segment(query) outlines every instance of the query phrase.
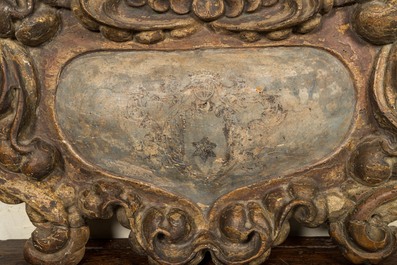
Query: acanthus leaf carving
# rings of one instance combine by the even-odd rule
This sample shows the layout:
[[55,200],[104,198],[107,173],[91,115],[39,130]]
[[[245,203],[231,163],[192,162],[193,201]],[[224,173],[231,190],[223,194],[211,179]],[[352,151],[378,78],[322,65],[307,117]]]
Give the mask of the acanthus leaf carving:
[[[53,175],[61,173],[58,166],[59,156],[58,150],[54,146],[35,135],[35,125],[38,105],[40,96],[36,73],[28,52],[22,46],[11,40],[0,40],[0,112],[1,116],[0,149],[0,200],[12,204],[25,202],[27,206],[27,212],[32,221],[37,228],[33,233],[25,248],[25,258],[33,264],[53,264],[61,261],[72,262],[79,261],[84,255],[85,244],[88,239],[88,228],[70,219],[64,202],[46,182],[58,178]],[[47,178],[42,182],[35,181]]]
[[289,220],[293,215],[298,221],[314,227],[324,223],[327,217],[327,205],[325,199],[326,195],[318,192],[316,181],[305,182],[298,186],[296,181],[289,184],[283,181],[277,184],[266,186],[255,192],[256,195],[249,198],[225,198],[218,200],[208,214],[209,219],[204,222],[209,225],[202,229],[202,224],[198,223],[198,230],[203,231],[196,240],[197,247],[201,252],[206,250],[210,252],[214,261],[220,264],[257,264],[267,259],[273,246],[280,244],[285,240],[289,232]]
[[[126,0],[121,1],[111,0],[102,1],[96,0],[24,0],[20,2],[1,2],[0,7],[0,37],[5,38],[15,37],[24,44],[30,46],[37,46],[51,39],[57,32],[61,23],[60,18],[57,13],[52,7],[71,8],[76,16],[84,26],[91,30],[100,31],[108,39],[119,42],[134,40],[143,44],[152,44],[163,40],[168,36],[175,38],[187,37],[196,32],[200,27],[207,26],[215,31],[237,33],[243,41],[253,42],[265,37],[270,40],[281,40],[287,38],[293,33],[304,34],[309,33],[321,25],[322,17],[335,7],[355,4],[358,0],[219,0],[215,1],[199,0]],[[397,11],[395,0],[382,1],[378,0],[372,0],[357,4],[352,20],[352,24],[357,33],[370,42],[380,45],[391,43],[397,39],[397,33],[395,24]]]
[[[36,110],[39,100],[39,90],[37,82],[35,69],[28,53],[22,46],[11,40],[0,40],[0,111],[1,117],[0,122],[1,126],[0,141],[0,201],[15,204],[25,202],[28,215],[37,228],[25,245],[25,259],[33,264],[53,264],[61,262],[77,263],[83,256],[86,243],[89,235],[88,228],[81,224],[80,220],[73,220],[66,209],[71,205],[65,206],[65,201],[58,196],[47,182],[57,180],[55,174],[59,174],[61,170],[57,167],[59,156],[58,150],[54,146],[35,135]],[[34,181],[48,178],[46,182]]]
[[[220,201],[218,205],[205,214],[194,204],[184,199],[178,199],[173,196],[164,196],[161,202],[155,199],[160,194],[142,193],[126,183],[124,184],[103,180],[97,185],[82,191],[86,196],[81,199],[81,203],[79,207],[88,218],[110,218],[116,209],[119,222],[131,230],[130,239],[134,251],[143,255],[148,255],[153,264],[198,264],[204,257],[206,252],[210,252],[214,261],[220,264],[255,264],[266,260],[270,253],[272,247],[283,242],[289,233],[289,220],[293,215],[298,221],[314,227],[326,222],[327,210],[326,195],[319,192],[315,181],[296,186],[285,182],[262,189],[266,193],[256,198],[234,200],[230,203]],[[127,199],[128,194],[132,200]]]

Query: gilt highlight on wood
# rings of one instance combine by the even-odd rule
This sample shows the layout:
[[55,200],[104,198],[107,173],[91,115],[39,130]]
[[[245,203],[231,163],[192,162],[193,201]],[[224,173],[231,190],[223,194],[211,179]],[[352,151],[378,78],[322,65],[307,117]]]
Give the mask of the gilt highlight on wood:
[[308,228],[328,224],[330,234],[346,258],[354,263],[378,263],[396,251],[397,229],[389,225],[397,218],[397,0],[20,0],[0,1],[0,201],[11,204],[25,203],[28,216],[36,228],[24,248],[25,259],[32,264],[78,264],[83,257],[89,236],[88,219],[106,219],[116,215],[119,222],[131,231],[129,238],[133,251],[148,258],[152,264],[198,264],[208,252],[215,264],[256,264],[266,261],[273,247],[282,243],[289,234],[289,220],[294,219]]

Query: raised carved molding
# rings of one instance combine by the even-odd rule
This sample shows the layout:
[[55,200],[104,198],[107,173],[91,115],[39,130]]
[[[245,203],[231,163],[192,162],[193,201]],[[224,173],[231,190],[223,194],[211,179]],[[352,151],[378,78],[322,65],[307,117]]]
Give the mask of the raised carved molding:
[[[158,1],[136,1],[132,0],[120,1],[111,0],[103,1],[73,1],[72,6],[74,11],[87,28],[101,31],[104,36],[115,41],[123,41],[135,38],[138,42],[151,43],[164,39],[166,35],[178,38],[187,36],[195,31],[199,26],[206,25],[215,30],[241,33],[241,37],[248,41],[256,41],[262,33],[270,39],[283,39],[287,37],[294,31],[300,33],[307,33],[316,28],[321,22],[322,15],[330,11],[334,5],[333,1],[311,0],[277,0],[273,1],[263,0],[250,1],[238,0],[222,0],[210,1],[206,0]],[[140,32],[134,36],[132,32]]]
[[[115,214],[122,225],[131,230],[130,239],[134,251],[147,256],[153,264],[198,264],[208,251],[216,264],[257,264],[266,260],[273,246],[281,244],[289,234],[289,221],[292,217],[305,226],[314,227],[328,223],[331,235],[342,248],[344,256],[356,263],[375,263],[395,252],[397,229],[388,225],[397,219],[397,111],[397,25],[397,0],[373,1],[338,0],[75,0],[7,0],[0,3],[0,200],[11,204],[26,203],[28,216],[37,228],[25,247],[25,257],[31,264],[76,264],[82,259],[89,234],[85,219],[107,219]],[[352,127],[353,133],[327,157],[293,172],[259,178],[251,183],[236,184],[231,190],[221,190],[211,203],[200,203],[181,192],[173,192],[150,179],[150,170],[136,165],[140,179],[125,177],[86,163],[62,138],[55,112],[56,91],[63,68],[75,58],[95,50],[166,50],[195,50],[197,43],[207,32],[210,40],[203,47],[244,49],[280,46],[309,47],[330,53],[349,69],[357,90],[357,104]],[[179,105],[183,111],[192,109],[190,114],[211,109],[210,99],[216,94],[222,108],[226,109],[221,85],[215,88],[186,85],[185,93],[193,97],[176,97],[168,101]],[[207,137],[200,137],[188,145],[194,150],[192,157],[201,163],[218,159],[219,142]],[[184,167],[184,149],[180,148],[169,152],[173,159],[167,166]],[[187,122],[182,122],[172,130],[175,141],[181,141]],[[277,100],[272,97],[273,106],[262,108],[265,116],[272,111],[284,117]],[[223,121],[236,120],[235,112],[243,112],[244,107],[240,106],[234,112],[217,114]],[[354,51],[363,47],[370,53],[362,54]],[[145,105],[144,100],[138,96],[136,105]],[[338,43],[332,35],[346,37]],[[100,32],[103,37],[84,29],[79,23],[91,31]],[[211,185],[217,179],[208,179],[206,185]],[[379,54],[373,61],[370,52]],[[179,48],[177,39],[185,41]],[[250,102],[234,100],[234,104]],[[329,25],[339,23],[335,30]],[[176,112],[181,121],[185,117]],[[208,74],[214,80],[222,79]],[[195,171],[189,177],[198,177]],[[372,71],[372,77],[364,75]],[[161,138],[158,130],[154,135]],[[346,12],[343,18],[337,15]]]
[[134,40],[140,43],[149,44],[161,41],[168,37],[176,39],[187,37],[195,33],[201,27],[206,26],[218,32],[229,34],[238,34],[243,41],[254,42],[264,37],[270,40],[281,40],[287,38],[292,34],[305,34],[313,31],[321,25],[323,17],[327,15],[332,9],[358,3],[351,22],[357,33],[367,40],[380,45],[394,42],[397,37],[395,22],[397,15],[396,0],[383,1],[373,0],[361,3],[356,0],[206,0],[70,0],[13,0],[0,3],[0,37],[15,37],[25,45],[34,46],[40,45],[53,37],[57,32],[61,23],[58,13],[54,7],[61,8],[71,8],[74,14],[86,28],[95,31],[99,31],[108,39],[119,42]]

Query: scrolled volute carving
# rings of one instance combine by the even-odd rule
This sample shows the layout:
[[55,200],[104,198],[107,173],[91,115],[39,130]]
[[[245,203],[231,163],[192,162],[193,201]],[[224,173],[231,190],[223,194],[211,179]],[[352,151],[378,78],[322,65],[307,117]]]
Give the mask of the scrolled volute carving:
[[194,214],[190,209],[181,209],[182,207],[164,205],[164,207],[153,206],[149,206],[144,210],[138,212],[135,218],[130,218],[131,227],[132,231],[130,235],[130,240],[134,249],[138,251],[142,249],[149,254],[149,259],[156,263],[162,264],[165,263],[185,264],[187,263],[196,264],[203,258],[203,254],[197,248],[198,241],[200,240],[200,233],[197,228],[196,222],[201,220],[193,218]]
[[145,44],[155,43],[163,40],[168,37],[175,38],[183,38],[195,33],[200,27],[205,26],[220,32],[238,33],[242,40],[249,42],[257,41],[263,37],[273,40],[281,40],[287,38],[294,33],[303,34],[313,31],[321,24],[322,17],[334,7],[343,6],[359,2],[352,18],[352,23],[357,33],[369,42],[380,45],[392,43],[397,39],[397,29],[396,25],[397,15],[396,0],[373,0],[362,3],[356,0],[210,0],[108,0],[104,1],[96,0],[17,0],[0,2],[0,38],[15,38],[24,44],[30,46],[37,46],[51,39],[58,31],[61,21],[54,7],[71,8],[78,19],[90,30],[99,31],[107,38],[114,41],[126,41],[133,40]]
[[[84,189],[80,192],[79,201],[79,208],[86,217],[91,218],[99,218],[106,219],[112,217],[116,209],[120,207],[124,209],[126,215],[129,216],[133,215],[137,209],[141,207],[141,198],[135,194],[133,190],[126,189],[116,182],[106,181],[99,181],[93,184],[88,189]],[[123,225],[128,227],[123,221]]]
[[151,191],[143,195],[129,184],[121,185],[117,182],[103,180],[87,189],[82,189],[78,207],[88,218],[109,218],[116,210],[118,219],[123,226],[131,229],[130,241],[134,251],[143,255],[147,255],[153,264],[198,264],[203,258],[206,252],[210,252],[214,260],[220,264],[255,264],[264,260],[268,257],[272,246],[282,243],[288,235],[289,229],[288,219],[294,216],[297,220],[310,226],[317,226],[325,222],[327,210],[325,195],[320,193],[315,181],[309,182],[288,184],[282,183],[265,189],[265,196],[244,200],[237,200],[230,203],[220,200],[208,214],[204,214],[196,205],[184,199],[164,195],[162,202],[152,198]]
[[41,182],[34,181],[44,179],[61,171],[57,166],[59,159],[59,154],[57,149],[47,142],[35,136],[36,109],[39,101],[39,90],[35,70],[28,53],[22,46],[11,40],[0,40],[0,111],[1,117],[0,122],[1,126],[0,139],[0,200],[9,203],[20,203],[25,202],[27,206],[27,212],[33,223],[37,228],[32,234],[31,239],[26,243],[25,252],[25,258],[32,264],[54,264],[65,261],[72,263],[78,261],[83,257],[85,245],[88,239],[88,229],[80,223],[75,223],[66,210],[65,202],[47,185],[47,181]]
[[319,193],[315,182],[303,183],[300,185],[294,182],[294,184],[281,184],[274,187],[269,187],[264,198],[257,200],[254,198],[249,200],[237,201],[225,206],[220,210],[216,207],[210,211],[210,234],[215,244],[209,249],[213,255],[213,259],[222,264],[257,264],[266,260],[270,253],[272,247],[282,243],[288,235],[289,231],[289,220],[293,215],[298,221],[310,226],[315,227],[325,222],[327,215],[327,206],[324,195]]
[[221,213],[219,220],[219,227],[217,230],[217,243],[216,248],[213,252],[213,258],[221,262],[221,264],[249,264],[253,262],[258,262],[266,260],[269,255],[274,239],[273,235],[274,221],[271,214],[269,213],[260,201],[250,201],[246,202],[240,202],[227,206]]
[[359,200],[354,208],[349,213],[338,220],[330,223],[330,234],[344,249],[343,253],[348,259],[357,264],[362,263],[368,263],[375,264],[392,254],[396,249],[397,245],[396,236],[397,231],[395,227],[389,225],[377,212],[381,207],[389,204],[390,208],[397,199],[395,186],[385,186],[366,192]]
[[54,169],[58,159],[58,152],[53,146],[39,138],[34,138],[34,124],[39,95],[37,84],[35,71],[28,54],[24,48],[9,40],[0,40],[0,83],[1,87],[0,102],[0,112],[2,115],[0,122],[2,127],[0,134],[0,163],[7,169],[16,173],[20,173],[38,180],[40,180],[49,175]]
[[391,44],[393,45],[388,45],[382,48],[379,54],[374,70],[372,97],[375,108],[375,116],[381,126],[393,132],[397,132],[397,113],[396,109],[397,91],[397,44]]
[[206,242],[210,243],[206,237],[206,223],[200,210],[193,204],[186,200],[172,196],[165,196],[160,203],[158,200],[152,201],[150,194],[145,194],[139,207],[128,208],[118,213],[119,221],[131,229],[129,240],[134,251],[143,255],[147,255],[152,264],[196,264],[200,262],[204,256],[202,243]]
[[[397,148],[393,134],[397,133],[397,48],[396,13],[396,0],[358,2],[353,0],[42,0],[9,0],[0,2],[0,76],[1,91],[0,96],[0,200],[9,203],[26,202],[29,217],[37,228],[25,247],[25,257],[31,264],[77,264],[84,255],[84,246],[90,235],[83,218],[110,218],[115,212],[120,223],[131,231],[129,239],[135,251],[148,256],[152,264],[198,264],[209,251],[216,264],[257,264],[267,259],[273,246],[281,244],[289,233],[289,219],[294,218],[305,226],[314,227],[330,221],[330,233],[344,249],[347,257],[354,262],[377,262],[391,254],[397,248],[396,229],[388,226],[390,220],[385,218],[384,207],[394,208],[397,200],[395,179],[397,155]],[[346,166],[344,160],[332,170],[332,174],[340,169],[344,185],[324,183],[321,176],[311,174],[318,168],[304,169],[301,176],[278,178],[230,191],[208,205],[192,202],[180,196],[156,188],[154,183],[147,185],[131,179],[112,178],[100,172],[94,178],[92,172],[76,177],[71,169],[77,160],[69,159],[65,168],[57,167],[61,161],[58,151],[47,139],[36,136],[35,123],[40,93],[35,70],[27,49],[18,43],[29,46],[39,46],[55,36],[61,23],[57,8],[71,8],[73,13],[86,28],[101,32],[104,37],[114,41],[134,41],[144,44],[151,44],[170,38],[181,38],[194,34],[201,26],[217,32],[239,35],[244,41],[251,42],[264,37],[274,41],[284,39],[293,34],[305,34],[317,28],[326,14],[335,7],[357,3],[352,22],[357,33],[370,42],[381,45],[390,44],[382,48],[375,68],[371,96],[379,125],[385,130],[353,144],[335,155],[343,158],[351,152]],[[216,153],[208,150],[217,146],[203,137],[203,142],[211,147],[194,154],[204,161]],[[377,125],[369,124],[367,129],[372,133]],[[319,174],[328,170],[321,168]]]

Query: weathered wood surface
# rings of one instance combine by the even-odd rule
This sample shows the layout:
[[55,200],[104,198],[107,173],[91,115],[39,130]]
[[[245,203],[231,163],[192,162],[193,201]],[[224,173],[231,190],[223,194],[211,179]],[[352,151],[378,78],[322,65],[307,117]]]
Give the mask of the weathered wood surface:
[[[294,237],[288,239],[285,243],[273,249],[269,259],[263,264],[270,265],[346,265],[351,264],[340,253],[338,248],[329,237]],[[127,264],[140,265],[147,264],[147,258],[135,255],[131,250],[128,241],[124,239],[116,239],[114,240],[92,240],[88,242],[86,253],[84,258],[80,264],[83,265],[106,265]],[[8,240],[6,241],[0,241],[0,264],[5,265],[24,265],[29,264],[24,261],[22,251],[25,240]],[[397,264],[397,255],[396,253],[382,263],[382,265],[393,265]],[[213,265],[208,256],[200,265]]]
[[[353,263],[376,264],[397,251],[397,229],[388,225],[397,219],[397,0],[0,0],[0,201],[11,204],[25,203],[28,217],[37,228],[23,248],[21,243],[18,253],[24,252],[25,259],[36,265],[75,265],[93,255],[95,264],[106,264],[97,252],[104,247],[89,248],[85,257],[85,245],[90,237],[86,219],[108,219],[115,215],[119,223],[130,231],[131,248],[151,258],[152,264],[198,264],[208,251],[216,264],[259,264],[267,259],[272,249],[283,242],[291,231],[289,221],[294,219],[308,228],[327,224],[331,237],[343,251],[338,253],[334,247],[328,261],[320,260],[318,264],[331,264],[343,255]],[[117,67],[109,75],[89,76],[90,81],[78,83],[79,91],[66,98],[62,93],[62,71],[75,57],[82,59],[95,51],[130,54],[135,60]],[[140,78],[134,63],[138,57],[149,54],[190,54],[189,68],[167,64],[164,71],[146,71]],[[60,118],[74,116],[76,119],[68,120],[70,127],[81,127],[88,124],[89,132],[98,132],[98,139],[86,141],[85,151],[94,154],[101,164],[80,154],[69,138],[88,134],[72,134],[67,138],[64,122]],[[327,67],[315,67],[316,54],[300,54],[309,47],[338,58],[354,86],[331,84],[342,81],[341,74],[329,76],[330,64]],[[118,167],[105,167],[101,154],[124,145],[128,155],[120,154],[134,175]],[[286,249],[276,248],[268,264],[307,264],[315,260],[315,252],[304,257],[294,253],[295,262],[284,257]],[[101,90],[89,87],[96,82],[117,81],[105,87],[113,88],[121,79],[127,82],[113,91],[135,91],[142,85],[144,91],[130,94],[119,93],[120,105]],[[140,263],[128,253],[133,253],[116,247],[109,264],[134,264]],[[208,177],[208,185],[193,186],[198,192],[195,194],[182,187],[182,192],[167,187],[168,184],[179,185],[196,176],[199,182]],[[247,56],[240,55],[254,49],[263,50],[273,47],[284,55],[276,56],[281,65],[249,52]],[[302,72],[312,73],[312,78],[287,82],[287,86],[269,86],[274,80],[285,80],[286,76],[302,76]],[[75,105],[60,114],[62,100],[75,104],[85,91],[89,96],[80,102],[84,111],[73,112]],[[287,47],[294,47],[293,55],[300,57],[295,75],[290,72],[292,54],[286,53]],[[302,101],[299,104],[287,104],[286,95],[297,102],[297,97],[290,97],[291,83]],[[72,75],[75,81],[94,68],[87,65]],[[121,143],[91,147],[104,139],[121,140]],[[239,87],[238,74],[222,74],[224,70],[245,75],[240,79],[250,85]],[[270,77],[269,82],[258,82],[258,65],[270,64],[271,67],[262,68],[260,81]],[[161,76],[174,69],[176,84]],[[119,112],[126,121],[109,127]],[[305,139],[297,152],[291,139]],[[214,55],[225,50],[231,51],[226,59]],[[346,119],[344,130],[331,125]],[[348,114],[325,119],[323,113]],[[318,99],[309,104],[306,99],[318,92]],[[114,130],[123,137],[103,137]],[[119,156],[107,160],[110,165],[120,161]],[[166,84],[162,93],[154,85]],[[283,258],[274,260],[274,256],[281,250]],[[88,116],[89,123],[80,122],[79,118]],[[301,115],[284,114],[302,110]],[[164,122],[152,127],[152,120]],[[180,101],[185,92],[188,101]],[[128,126],[124,134],[120,124]],[[94,130],[89,125],[103,125]],[[164,175],[171,179],[166,186]],[[172,110],[172,116],[161,110]],[[289,126],[278,126],[281,120]],[[116,105],[126,112],[117,111]],[[338,96],[330,101],[330,95]]]

